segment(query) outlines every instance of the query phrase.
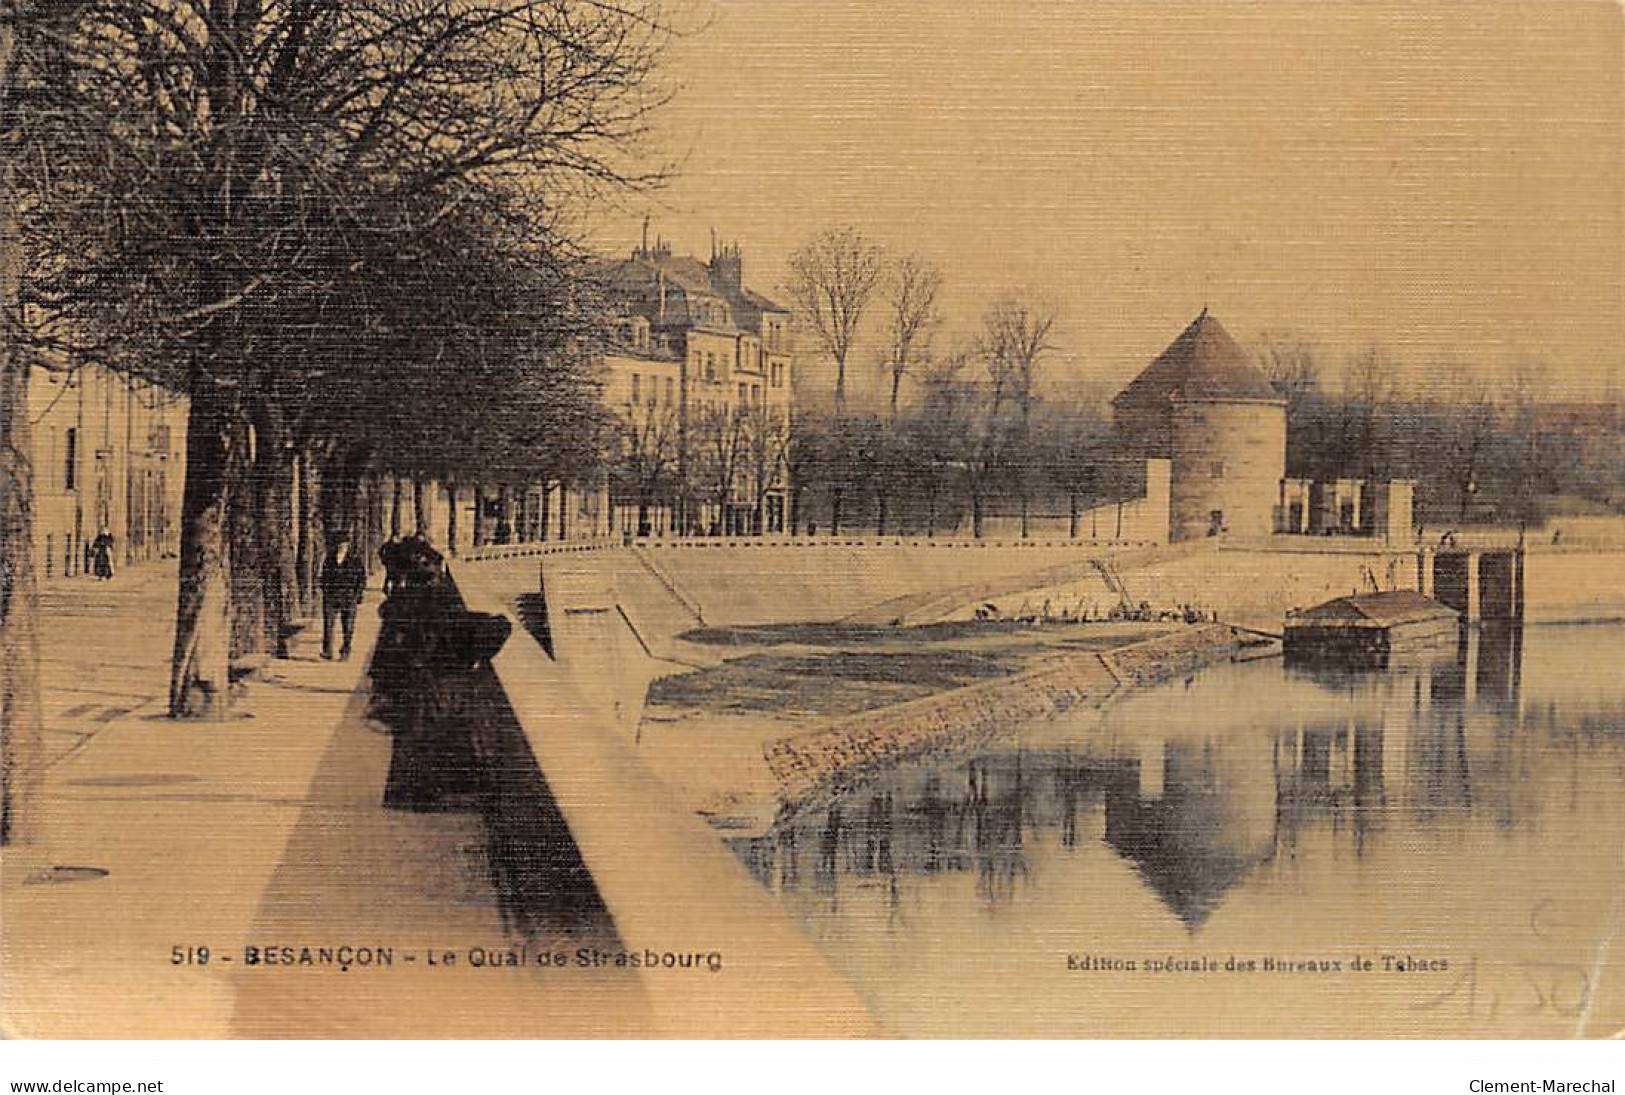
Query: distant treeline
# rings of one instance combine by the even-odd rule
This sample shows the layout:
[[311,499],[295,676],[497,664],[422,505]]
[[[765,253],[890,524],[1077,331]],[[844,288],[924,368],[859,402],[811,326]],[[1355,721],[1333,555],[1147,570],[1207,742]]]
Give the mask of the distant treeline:
[[1551,516],[1625,513],[1625,432],[1617,404],[1554,404],[1515,399],[1373,401],[1356,396],[1315,393],[1293,397],[1289,406],[1287,460],[1289,475],[1320,480],[1343,476],[1381,479],[1408,478],[1417,481],[1416,520],[1429,525],[1485,523],[1538,525]]
[[[1103,407],[1035,400],[1025,442],[1014,421],[989,420],[985,394],[970,385],[932,389],[896,415],[804,412],[794,419],[789,459],[794,491],[791,515],[796,528],[867,529],[895,535],[943,532],[997,518],[1066,518],[1069,532],[1078,535],[1075,517],[1089,508],[1139,496],[1143,489],[1143,461],[1122,446]],[[1487,523],[1536,526],[1552,516],[1625,513],[1625,429],[1618,407],[1610,404],[1549,404],[1513,401],[1380,400],[1317,391],[1289,394],[1287,475],[1320,480],[1340,478],[1411,479],[1417,482],[1416,522],[1432,527]]]

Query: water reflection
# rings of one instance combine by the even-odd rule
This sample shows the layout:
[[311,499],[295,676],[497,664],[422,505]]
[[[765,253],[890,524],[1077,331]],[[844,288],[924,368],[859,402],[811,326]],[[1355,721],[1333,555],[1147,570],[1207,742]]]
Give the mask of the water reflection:
[[[1371,856],[1401,855],[1422,831],[1438,834],[1481,822],[1501,831],[1536,826],[1541,805],[1531,776],[1573,754],[1572,798],[1583,795],[1587,780],[1620,777],[1620,684],[1555,688],[1537,712],[1525,711],[1522,630],[1486,628],[1465,638],[1458,649],[1378,673],[1307,672],[1265,662],[1216,670],[1187,690],[1165,689],[1130,698],[1087,723],[1035,728],[1009,745],[966,759],[908,766],[785,821],[763,837],[732,842],[736,852],[763,884],[786,895],[806,918],[840,918],[849,895],[862,892],[866,909],[879,895],[893,931],[908,931],[909,894],[941,891],[937,901],[968,903],[994,915],[1088,847],[1107,847],[1188,931],[1195,932],[1248,880],[1289,874],[1308,839],[1359,862]],[[1578,743],[1611,750],[1606,770],[1582,770]],[[1625,644],[1618,628],[1596,628],[1585,639],[1618,653]]]

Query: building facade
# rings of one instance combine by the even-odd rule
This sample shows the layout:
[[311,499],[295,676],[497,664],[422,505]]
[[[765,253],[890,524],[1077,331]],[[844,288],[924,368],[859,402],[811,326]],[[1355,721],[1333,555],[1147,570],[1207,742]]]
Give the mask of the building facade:
[[80,577],[91,573],[87,548],[104,530],[114,537],[112,560],[118,567],[178,555],[187,412],[186,399],[160,387],[91,365],[69,372],[35,368],[29,382],[29,408],[34,454],[34,533],[38,574],[45,580]]
[[609,502],[615,527],[636,536],[777,534],[786,531],[792,347],[789,310],[744,286],[742,253],[738,245],[715,246],[709,262],[673,254],[665,243],[645,244],[605,270],[605,283],[621,315],[605,363],[604,394],[619,423]]

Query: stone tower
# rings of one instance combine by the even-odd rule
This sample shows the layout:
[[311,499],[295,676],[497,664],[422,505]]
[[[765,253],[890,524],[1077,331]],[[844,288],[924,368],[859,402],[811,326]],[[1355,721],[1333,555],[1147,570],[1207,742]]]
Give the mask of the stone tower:
[[1285,403],[1262,372],[1206,309],[1112,402],[1117,429],[1127,443],[1144,456],[1170,459],[1170,541],[1227,533],[1239,536],[1269,536],[1275,529],[1275,510],[1285,469]]

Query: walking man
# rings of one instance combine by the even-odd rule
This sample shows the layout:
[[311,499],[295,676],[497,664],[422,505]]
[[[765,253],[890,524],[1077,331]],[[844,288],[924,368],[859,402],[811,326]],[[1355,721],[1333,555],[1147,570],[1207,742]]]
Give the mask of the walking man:
[[322,658],[331,660],[333,656],[333,637],[335,618],[342,626],[342,645],[339,656],[340,660],[347,660],[350,656],[357,606],[365,589],[366,573],[360,558],[352,552],[348,534],[340,532],[335,537],[324,560],[320,576],[323,605],[323,631]]

